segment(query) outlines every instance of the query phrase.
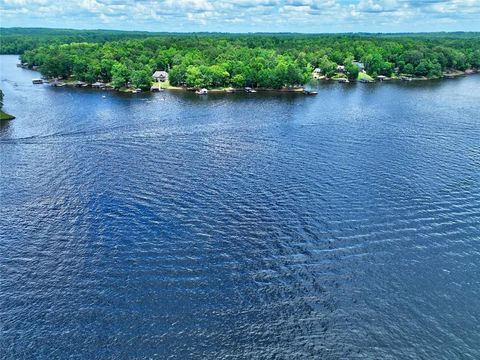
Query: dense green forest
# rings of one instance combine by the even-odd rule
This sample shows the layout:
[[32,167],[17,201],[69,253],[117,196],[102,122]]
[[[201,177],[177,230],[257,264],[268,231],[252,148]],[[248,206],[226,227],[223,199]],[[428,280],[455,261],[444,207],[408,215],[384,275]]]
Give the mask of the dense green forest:
[[[132,32],[55,30],[29,30],[2,29],[2,53],[14,48],[23,52],[21,60],[31,66],[38,66],[43,75],[93,82],[99,80],[110,83],[117,88],[132,86],[145,88],[150,86],[153,72],[157,70],[167,70],[171,85],[193,87],[240,87],[247,86],[267,88],[302,85],[309,81],[315,68],[321,69],[322,74],[328,77],[338,76],[338,65],[345,66],[344,75],[353,80],[357,79],[359,71],[358,62],[364,64],[366,72],[373,76],[381,75],[390,76],[395,73],[420,77],[439,78],[447,71],[480,68],[480,33],[392,34],[323,34],[319,35],[289,34],[162,34]],[[33,47],[20,44],[35,44]],[[11,31],[4,37],[5,30]]]
[[52,44],[62,44],[76,42],[90,42],[101,43],[109,41],[117,41],[127,39],[142,38],[159,35],[160,33],[139,32],[129,31],[101,30],[83,30],[61,29],[35,28],[0,28],[1,39],[0,44],[0,54],[21,54],[27,50],[31,50],[41,45]]

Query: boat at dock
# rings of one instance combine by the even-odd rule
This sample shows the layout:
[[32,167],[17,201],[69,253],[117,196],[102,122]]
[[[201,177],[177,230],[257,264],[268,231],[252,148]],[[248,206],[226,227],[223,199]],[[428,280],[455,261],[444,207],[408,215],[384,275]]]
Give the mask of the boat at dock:
[[206,95],[208,94],[208,90],[205,88],[203,88],[194,92],[198,95]]
[[34,84],[43,84],[43,79],[33,79],[32,82]]
[[157,86],[152,86],[150,89],[151,92],[162,92],[166,90],[162,88]]
[[56,81],[54,81],[50,84],[54,87],[62,87],[66,86],[66,83],[62,81],[54,80]]
[[311,90],[305,90],[304,89],[303,94],[310,96],[313,96],[318,94],[318,92]]

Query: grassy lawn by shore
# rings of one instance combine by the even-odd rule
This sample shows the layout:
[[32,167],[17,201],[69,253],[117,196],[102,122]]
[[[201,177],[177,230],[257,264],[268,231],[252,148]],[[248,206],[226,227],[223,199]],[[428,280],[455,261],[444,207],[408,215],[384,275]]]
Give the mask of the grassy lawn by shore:
[[358,75],[357,80],[360,81],[374,81],[374,79],[369,75],[365,73],[360,72]]
[[336,80],[344,78],[347,78],[347,75],[343,73],[336,73],[335,75],[331,77],[332,80]]
[[10,120],[15,119],[15,116],[8,114],[0,110],[0,120]]

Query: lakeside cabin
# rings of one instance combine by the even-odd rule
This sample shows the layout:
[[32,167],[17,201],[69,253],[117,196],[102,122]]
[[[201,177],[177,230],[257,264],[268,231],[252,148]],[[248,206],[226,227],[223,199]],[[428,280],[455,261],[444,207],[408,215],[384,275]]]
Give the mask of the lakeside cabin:
[[345,71],[345,66],[343,65],[338,65],[337,68],[337,72],[342,73],[346,72]]
[[165,71],[155,71],[153,75],[152,76],[155,80],[157,82],[164,82],[168,80],[168,73]]

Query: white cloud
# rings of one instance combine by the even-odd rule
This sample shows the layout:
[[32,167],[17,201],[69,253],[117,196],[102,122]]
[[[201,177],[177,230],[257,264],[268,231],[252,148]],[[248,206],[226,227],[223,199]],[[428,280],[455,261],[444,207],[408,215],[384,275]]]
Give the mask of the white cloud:
[[0,10],[2,14],[2,26],[44,26],[94,28],[102,27],[96,23],[105,24],[112,28],[131,29],[144,29],[162,31],[193,31],[198,30],[221,31],[307,31],[311,32],[332,31],[413,31],[426,29],[411,27],[416,24],[430,24],[433,30],[446,30],[442,28],[435,28],[435,21],[442,20],[441,24],[448,23],[450,27],[456,30],[480,30],[480,21],[473,21],[480,16],[480,0],[289,0],[137,0],[56,0],[0,0]]

